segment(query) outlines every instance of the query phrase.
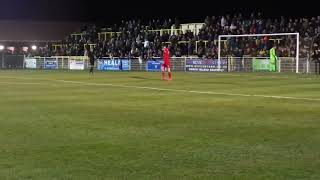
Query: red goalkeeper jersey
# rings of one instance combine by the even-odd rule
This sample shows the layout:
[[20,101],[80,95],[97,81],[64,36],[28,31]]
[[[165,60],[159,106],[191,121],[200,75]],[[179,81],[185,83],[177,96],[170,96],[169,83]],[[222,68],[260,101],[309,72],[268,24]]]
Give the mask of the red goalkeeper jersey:
[[170,66],[170,52],[169,48],[165,48],[164,51],[163,55],[164,59],[164,64],[168,66]]

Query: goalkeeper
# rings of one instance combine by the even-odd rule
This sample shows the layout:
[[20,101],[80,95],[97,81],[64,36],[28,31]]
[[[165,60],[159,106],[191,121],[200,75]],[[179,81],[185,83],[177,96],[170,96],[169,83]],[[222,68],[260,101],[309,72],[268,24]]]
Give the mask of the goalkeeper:
[[270,50],[270,72],[277,72],[278,68],[277,65],[278,67],[278,58],[276,54],[276,50],[277,48],[275,44]]

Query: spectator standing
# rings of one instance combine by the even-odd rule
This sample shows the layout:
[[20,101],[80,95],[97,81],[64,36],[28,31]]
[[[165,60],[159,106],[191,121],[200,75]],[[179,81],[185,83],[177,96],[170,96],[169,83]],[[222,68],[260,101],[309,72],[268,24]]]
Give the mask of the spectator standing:
[[314,61],[315,65],[315,73],[320,75],[320,54],[318,49],[315,49],[312,54],[312,61]]

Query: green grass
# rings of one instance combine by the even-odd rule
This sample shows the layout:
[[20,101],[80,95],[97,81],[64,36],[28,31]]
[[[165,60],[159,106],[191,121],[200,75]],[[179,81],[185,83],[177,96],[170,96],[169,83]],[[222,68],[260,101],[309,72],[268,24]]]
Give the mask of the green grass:
[[[160,81],[160,73],[124,73],[98,72],[92,77],[86,72],[58,71],[0,71],[0,180],[23,180],[27,179],[38,180],[85,180],[120,179],[167,179],[171,180],[184,179],[247,179],[251,180],[266,179],[320,179],[320,101],[297,99],[281,99],[266,97],[253,97],[191,93],[179,91],[165,91],[107,86],[102,84],[111,84],[197,91],[211,91],[220,93],[251,94],[270,96],[283,96],[320,99],[320,78],[310,75],[251,73],[246,74],[218,73],[175,73],[173,82]],[[66,80],[93,83],[97,84],[73,84],[55,80]]]

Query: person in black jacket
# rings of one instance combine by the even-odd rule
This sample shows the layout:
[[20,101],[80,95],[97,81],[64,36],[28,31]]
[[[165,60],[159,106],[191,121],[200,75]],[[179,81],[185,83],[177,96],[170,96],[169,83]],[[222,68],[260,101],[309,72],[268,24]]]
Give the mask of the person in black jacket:
[[86,45],[86,56],[88,56],[90,64],[90,73],[93,74],[94,67],[95,63],[95,58],[93,53],[90,49],[90,46],[88,45]]
[[320,54],[318,49],[315,49],[312,54],[312,61],[314,61],[315,65],[315,73],[320,75]]

